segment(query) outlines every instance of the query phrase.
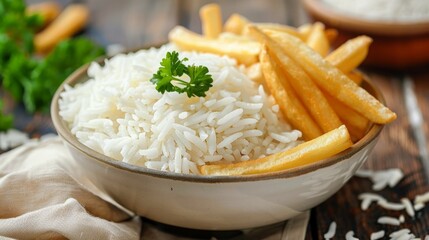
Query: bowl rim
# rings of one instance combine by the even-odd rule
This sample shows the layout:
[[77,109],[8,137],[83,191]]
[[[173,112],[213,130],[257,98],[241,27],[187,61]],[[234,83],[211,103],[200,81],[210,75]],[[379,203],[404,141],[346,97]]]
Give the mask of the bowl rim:
[[[105,165],[105,167],[112,167],[134,173],[160,178],[191,182],[217,183],[226,182],[235,182],[258,181],[274,179],[287,178],[295,177],[301,175],[330,166],[347,159],[368,145],[376,140],[384,126],[384,125],[374,123],[370,126],[368,131],[365,136],[355,143],[348,149],[332,157],[306,165],[279,171],[261,174],[233,176],[212,176],[176,173],[156,170],[119,161],[107,156],[92,149],[77,140],[77,139],[71,132],[65,122],[59,114],[59,101],[61,94],[64,90],[66,85],[73,86],[79,82],[83,82],[89,79],[87,73],[90,63],[82,66],[65,79],[56,91],[51,103],[51,116],[54,126],[62,140],[66,142],[74,148],[79,151],[90,159],[93,159]],[[367,91],[371,91],[375,97],[385,104],[385,100],[379,89],[370,81],[368,76],[364,75],[363,85]],[[100,58],[99,63],[104,62],[107,58]],[[125,54],[134,52],[138,50],[125,51]],[[147,49],[150,47],[139,48],[139,50]],[[153,45],[152,46],[158,47],[161,45]]]
[[400,37],[421,35],[429,33],[429,20],[401,21],[394,21],[370,19],[360,18],[329,6],[328,3],[325,3],[321,0],[303,0],[303,4],[311,16],[316,16],[320,21],[324,22],[333,27],[348,31],[372,34],[379,36],[393,36]]

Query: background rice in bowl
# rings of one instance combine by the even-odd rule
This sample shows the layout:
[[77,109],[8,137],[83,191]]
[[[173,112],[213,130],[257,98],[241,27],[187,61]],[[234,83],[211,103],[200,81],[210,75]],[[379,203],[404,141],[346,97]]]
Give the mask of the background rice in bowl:
[[88,70],[89,80],[73,87],[67,85],[59,100],[60,114],[79,141],[97,151],[120,161],[164,171],[199,174],[198,166],[217,161],[244,161],[258,158],[293,147],[300,143],[301,132],[292,129],[282,118],[272,97],[266,94],[263,87],[245,75],[243,67],[237,67],[236,62],[230,58],[209,54],[181,52],[180,57],[189,59],[185,64],[206,65],[213,78],[213,86],[207,93],[206,97],[197,97],[189,98],[185,95],[174,92],[161,94],[149,80],[158,69],[161,61],[168,51],[177,50],[171,45],[165,45],[158,49],[143,50],[133,53],[118,55],[106,61],[104,67],[93,62]]

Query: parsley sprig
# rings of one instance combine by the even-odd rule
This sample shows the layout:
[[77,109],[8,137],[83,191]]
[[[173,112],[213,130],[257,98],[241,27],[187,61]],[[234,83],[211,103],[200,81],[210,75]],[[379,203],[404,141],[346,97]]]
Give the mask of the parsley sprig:
[[[156,85],[156,90],[162,93],[171,92],[186,93],[189,98],[194,96],[205,97],[207,92],[212,85],[213,80],[207,67],[203,66],[187,65],[183,63],[188,60],[187,58],[179,59],[179,53],[175,51],[171,52],[167,52],[166,57],[162,59],[159,70],[152,77],[151,82]],[[180,78],[184,73],[189,77],[189,81],[186,81]]]

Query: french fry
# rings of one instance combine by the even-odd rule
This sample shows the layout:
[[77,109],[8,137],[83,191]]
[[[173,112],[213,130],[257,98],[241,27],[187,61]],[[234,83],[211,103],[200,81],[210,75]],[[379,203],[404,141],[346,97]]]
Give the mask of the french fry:
[[204,36],[208,38],[217,38],[222,31],[222,17],[221,10],[219,5],[214,3],[210,3],[212,4],[203,5],[205,6],[201,7],[199,12],[202,25],[202,31]]
[[363,79],[363,74],[357,70],[353,70],[353,71],[347,73],[346,75],[354,82],[358,85],[360,85],[362,83]]
[[[302,25],[297,28],[302,37],[301,39],[305,41],[307,40],[311,32],[313,24],[305,24],[303,25]],[[325,29],[325,34],[330,44],[332,44],[338,35],[338,31],[336,29],[328,28],[329,29]]]
[[44,2],[40,3],[34,4],[28,6],[26,10],[26,14],[29,15],[37,14],[41,16],[43,16],[42,17],[44,21],[44,25],[46,25],[53,21],[60,13],[60,7],[58,3],[54,2]]
[[246,18],[238,14],[232,14],[227,20],[224,25],[224,31],[234,33],[238,35],[242,35],[243,32],[245,27],[248,23],[251,23]]
[[370,123],[368,119],[364,117],[360,114],[345,105],[341,102],[329,95],[325,93],[325,96],[329,103],[340,118],[342,122],[346,125],[355,142],[355,140],[359,140],[365,135]]
[[279,77],[279,73],[276,68],[275,64],[269,56],[265,47],[262,48],[260,55],[260,61],[266,85],[275,99],[285,117],[292,126],[302,132],[305,139],[310,140],[322,135],[322,132],[318,126],[311,117],[294,92],[288,82],[283,82],[283,85]]
[[330,44],[332,44],[338,36],[338,31],[336,29],[328,28],[329,29],[325,29],[325,34]]
[[240,42],[249,42],[254,41],[254,40],[246,36],[242,35],[238,35],[234,33],[228,32],[222,32],[218,37],[217,39],[223,41]]
[[329,53],[330,48],[330,44],[328,39],[325,34],[325,27],[322,23],[318,22],[314,23],[311,29],[311,31],[307,39],[306,40],[307,45],[324,57]]
[[35,47],[37,52],[41,53],[45,53],[51,49],[59,42],[65,39],[70,37],[76,33],[83,28],[86,24],[89,17],[89,10],[85,5],[81,4],[72,4],[67,7],[56,19],[41,32],[35,35],[34,41]]
[[251,24],[258,27],[259,28],[269,30],[282,32],[290,34],[301,39],[304,39],[303,35],[299,32],[296,28],[284,25],[272,23],[254,23],[256,24]]
[[303,143],[291,149],[262,158],[248,161],[231,164],[213,164],[200,167],[200,172],[204,175],[244,175],[265,173],[283,170],[314,163],[333,156],[352,146],[350,136],[346,127],[344,125],[312,140]]
[[318,87],[304,71],[304,70],[286,55],[280,45],[278,44],[255,26],[249,26],[249,33],[256,38],[265,43],[268,48],[268,52],[270,56],[274,56],[275,60],[278,62],[281,69],[286,78],[280,80],[282,83],[289,82],[292,87],[297,94],[299,98],[318,125],[325,133],[342,125],[342,123],[336,113],[331,107]]
[[252,65],[251,65],[244,70],[247,76],[254,81],[258,83],[264,84],[264,79],[260,63],[256,63]]
[[372,38],[365,36],[359,36],[350,40],[349,40],[336,49],[326,57],[326,60],[330,62],[334,66],[338,68],[345,73],[347,73],[359,66],[362,61],[366,58],[370,44],[372,43]]
[[283,33],[276,31],[272,31],[264,30],[267,34],[281,45],[286,54],[301,66],[312,78],[318,86],[334,97],[361,114],[373,122],[381,124],[389,123],[395,119],[397,115],[366,91],[360,87],[350,79],[340,70],[325,60],[299,39],[289,34]]
[[251,41],[247,42],[243,42],[223,41],[216,39],[208,39],[185,28],[180,26],[177,26],[171,30],[169,34],[169,40],[177,45],[180,49],[190,51],[195,51],[212,53],[220,55],[226,55],[236,59],[239,63],[244,64],[248,66],[258,62],[258,57],[260,50],[260,43]]
[[298,27],[298,31],[301,35],[304,38],[301,38],[305,41],[309,36],[311,32],[312,28],[312,24],[308,23],[306,24],[304,24]]

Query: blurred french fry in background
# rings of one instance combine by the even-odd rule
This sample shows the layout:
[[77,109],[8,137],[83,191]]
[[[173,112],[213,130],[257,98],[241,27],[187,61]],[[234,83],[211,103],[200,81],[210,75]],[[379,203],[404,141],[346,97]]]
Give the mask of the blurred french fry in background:
[[311,140],[303,143],[295,147],[279,153],[273,154],[263,158],[230,164],[217,164],[205,165],[200,168],[200,172],[204,175],[242,175],[266,173],[288,169],[313,163],[327,158],[339,153],[352,146],[350,136],[346,127],[343,125],[340,127]]
[[259,28],[269,30],[282,32],[290,34],[301,39],[304,39],[302,34],[298,32],[296,28],[284,25],[271,23],[258,23],[254,24],[251,24],[258,27]]
[[212,4],[207,4],[202,7],[201,7],[199,12],[202,25],[202,31],[204,36],[208,38],[213,38],[211,39],[217,38],[222,31],[222,16],[221,9],[219,5],[214,3],[210,3]]
[[59,15],[61,10],[59,4],[55,2],[40,2],[42,3],[33,4],[28,6],[26,10],[26,14],[30,15],[35,14],[42,16],[44,23],[44,25],[48,25],[51,22]]
[[50,24],[42,31],[35,36],[34,41],[35,47],[37,52],[41,53],[45,53],[51,49],[59,42],[72,36],[83,28],[86,24],[89,18],[89,9],[83,4],[71,4],[63,10],[59,16]]
[[224,25],[224,31],[227,32],[233,33],[238,35],[242,35],[243,32],[245,27],[248,23],[251,23],[247,19],[239,14],[232,14],[227,20]]
[[254,64],[258,62],[258,57],[260,50],[260,43],[252,41],[247,42],[239,41],[222,41],[218,39],[208,39],[185,28],[180,26],[177,26],[171,30],[169,34],[169,40],[177,45],[181,50],[190,51],[195,51],[212,53],[220,55],[226,55],[236,59],[239,64],[243,64],[248,66]]
[[308,46],[298,38],[291,35],[275,31],[268,31],[264,31],[282,46],[288,56],[292,58],[296,62],[309,74],[319,87],[335,98],[344,103],[344,104],[358,112],[373,122],[383,124],[388,123],[396,119],[396,114],[389,109],[365,90],[357,85],[340,70],[322,58],[319,54],[315,52]]
[[[302,36],[301,38],[305,41],[309,38],[311,31],[312,33],[313,24],[303,24],[297,28],[297,30],[300,34]],[[335,29],[329,28],[324,30],[327,39],[331,45],[337,37],[338,35],[338,31]]]
[[297,28],[299,33],[302,35],[304,41],[305,40],[309,37],[312,27],[312,24],[308,23],[302,25]]
[[242,41],[247,42],[251,42],[255,40],[249,38],[249,37],[242,35],[238,35],[234,33],[228,32],[223,32],[218,36],[217,40],[218,39],[222,41],[233,41],[238,42]]
[[338,36],[338,31],[336,29],[328,28],[329,29],[325,29],[325,33],[326,37],[328,40],[330,44],[331,44],[335,41]]
[[345,73],[347,73],[351,71],[360,65],[366,57],[368,52],[369,47],[372,42],[372,39],[366,36],[359,36],[349,40],[336,49],[327,56],[326,59],[328,61],[333,65]]
[[307,39],[306,40],[307,45],[324,57],[329,53],[330,47],[330,43],[328,39],[325,34],[325,27],[322,23],[318,22],[317,22],[313,24],[313,25]]
[[342,125],[340,119],[331,107],[318,87],[304,71],[304,70],[286,55],[280,45],[278,44],[264,33],[256,26],[249,26],[249,33],[256,38],[265,43],[268,49],[268,55],[273,56],[277,63],[283,74],[278,80],[284,84],[291,85],[296,94],[321,129],[325,132],[335,129]]
[[291,125],[302,132],[305,139],[309,140],[320,136],[322,132],[317,124],[316,124],[298,98],[291,87],[288,82],[281,82],[279,75],[274,62],[270,57],[265,46],[263,46],[260,55],[260,61],[266,85],[275,99],[281,110],[284,116]]

